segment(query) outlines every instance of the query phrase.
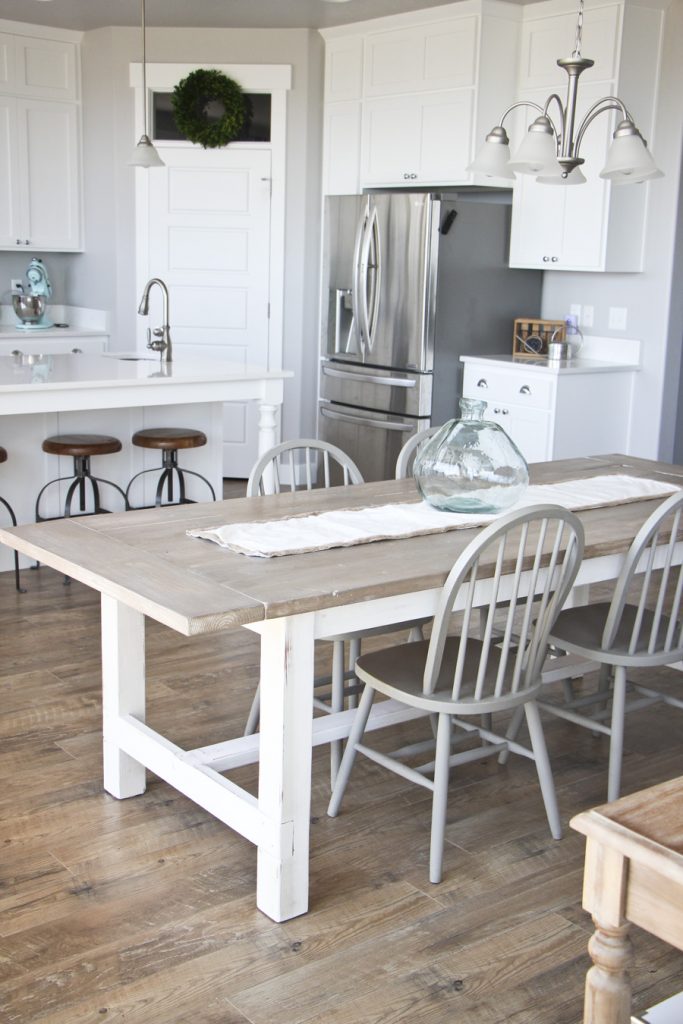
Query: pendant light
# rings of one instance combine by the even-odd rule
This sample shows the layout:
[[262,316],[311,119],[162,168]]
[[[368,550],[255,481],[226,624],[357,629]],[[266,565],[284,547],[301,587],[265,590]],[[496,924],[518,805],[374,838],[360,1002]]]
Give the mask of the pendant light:
[[[619,111],[621,118],[614,130],[606,164],[599,176],[616,184],[636,183],[664,176],[657,167],[631,115],[619,96],[606,96],[594,103],[589,109],[575,132],[578,84],[581,73],[594,65],[594,60],[581,57],[584,0],[579,1],[574,51],[570,57],[556,60],[568,75],[566,104],[555,94],[550,95],[543,106],[531,101],[516,101],[505,111],[499,123],[486,137],[485,143],[467,170],[501,178],[514,178],[514,172],[534,175],[537,181],[549,184],[582,184],[587,180],[579,168],[585,162],[579,153],[585,131],[598,116],[613,110]],[[520,107],[530,107],[538,112],[513,159],[510,158],[509,139],[503,124],[509,113]]]
[[143,106],[143,132],[128,163],[133,166],[145,168],[165,166],[163,161],[149,138],[147,122],[148,100],[146,78],[146,33],[145,0],[141,0],[142,59],[142,84]]

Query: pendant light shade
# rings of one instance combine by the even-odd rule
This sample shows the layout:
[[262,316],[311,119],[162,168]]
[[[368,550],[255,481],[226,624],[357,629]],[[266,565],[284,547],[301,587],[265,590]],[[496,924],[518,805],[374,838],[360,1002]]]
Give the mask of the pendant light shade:
[[600,177],[610,180],[616,184],[635,183],[663,176],[656,166],[639,133],[631,121],[623,120],[616,128],[608,154],[605,167],[600,173]]
[[146,168],[165,166],[163,161],[149,138],[147,121],[148,99],[146,77],[146,33],[145,0],[141,0],[142,65],[143,128],[143,132],[128,162],[130,166]]
[[536,119],[529,128],[517,151],[509,164],[511,170],[521,173],[537,175],[546,171],[552,171],[557,165],[557,154],[554,134],[548,117],[542,116]]
[[469,172],[480,173],[488,176],[514,180],[514,174],[509,166],[510,154],[509,141],[506,131],[500,127],[496,127],[488,134],[484,143],[474,159],[465,170]]

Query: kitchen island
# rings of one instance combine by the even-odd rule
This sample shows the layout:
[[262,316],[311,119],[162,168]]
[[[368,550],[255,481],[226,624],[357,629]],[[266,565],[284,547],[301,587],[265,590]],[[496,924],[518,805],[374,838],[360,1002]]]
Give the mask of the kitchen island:
[[[283,401],[283,381],[292,373],[244,366],[222,360],[180,356],[171,363],[160,362],[159,357],[134,353],[112,353],[100,355],[76,354],[0,357],[0,443],[9,453],[0,473],[0,493],[13,507],[20,524],[34,521],[37,491],[50,479],[71,474],[73,461],[44,454],[40,446],[45,438],[58,433],[85,432],[116,435],[124,445],[121,452],[94,460],[93,472],[124,487],[135,473],[161,463],[160,454],[131,446],[130,439],[136,430],[158,426],[191,427],[204,431],[209,441],[205,447],[183,452],[180,464],[206,477],[220,496],[222,489],[222,406],[224,402],[257,402],[260,408],[258,446],[261,453],[279,440],[278,408]],[[63,496],[56,485],[47,494],[46,515],[58,515]],[[206,490],[198,480],[189,487],[189,497],[206,500]],[[0,569],[12,568],[9,552],[0,552]],[[111,494],[103,490],[105,508]],[[110,507],[118,510],[121,499]]]

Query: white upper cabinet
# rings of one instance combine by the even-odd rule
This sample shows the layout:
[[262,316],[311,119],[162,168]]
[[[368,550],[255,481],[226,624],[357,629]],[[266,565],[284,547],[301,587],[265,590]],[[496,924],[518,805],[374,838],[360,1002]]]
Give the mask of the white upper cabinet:
[[500,101],[514,90],[518,57],[517,45],[521,14],[518,5],[490,0],[465,0],[433,9],[369,21],[326,32],[326,72],[323,190],[328,194],[358,193],[365,187],[471,184],[474,180],[466,170],[479,134],[489,129],[488,119],[495,118]]
[[[627,272],[642,270],[644,227],[649,184],[614,185],[600,177],[619,113],[600,114],[586,130],[581,147],[586,184],[571,186],[539,184],[529,175],[519,175],[515,186],[510,251],[510,266],[558,270]],[[579,78],[577,124],[592,104],[603,97],[617,95],[624,101],[645,139],[651,140],[658,70],[662,12],[652,8],[635,6],[628,2],[587,7],[584,20],[582,54],[596,63]],[[557,10],[562,1],[552,0],[525,10],[517,98],[543,104],[553,91],[565,99],[567,75],[556,64],[557,58],[570,55],[575,45],[576,15]],[[524,126],[510,129],[512,153],[519,143]],[[550,105],[549,112],[555,121],[556,104]],[[537,112],[528,112],[527,123]]]
[[[56,33],[53,39],[47,29],[17,24],[17,32],[6,31],[15,23],[2,22],[0,37],[0,249],[26,249],[45,251],[76,251],[81,249],[81,157],[78,38],[76,33]],[[36,32],[35,36],[27,34],[28,29]]]

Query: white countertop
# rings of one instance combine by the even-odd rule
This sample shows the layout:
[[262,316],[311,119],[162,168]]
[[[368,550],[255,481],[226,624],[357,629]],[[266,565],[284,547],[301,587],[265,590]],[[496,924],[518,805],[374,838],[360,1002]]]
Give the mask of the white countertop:
[[86,328],[80,328],[76,326],[70,326],[66,328],[60,328],[54,327],[42,329],[24,329],[5,323],[0,323],[0,341],[15,340],[25,343],[21,346],[25,349],[30,345],[32,351],[39,352],[41,339],[100,337],[107,337],[106,331],[100,329]]
[[525,371],[533,374],[554,375],[598,373],[603,372],[631,372],[640,368],[637,363],[621,363],[595,359],[582,359],[550,361],[546,358],[520,357],[510,355],[488,356],[465,356],[460,356],[462,363],[478,363],[489,366],[494,365],[503,368]]
[[252,400],[278,404],[282,401],[283,379],[293,376],[291,371],[269,371],[261,367],[245,366],[217,359],[181,356],[171,363],[161,362],[157,356],[150,357],[132,353],[109,353],[101,355],[79,354],[56,354],[39,358],[0,356],[0,415],[100,408],[120,408],[147,405],[169,405],[183,403]]

